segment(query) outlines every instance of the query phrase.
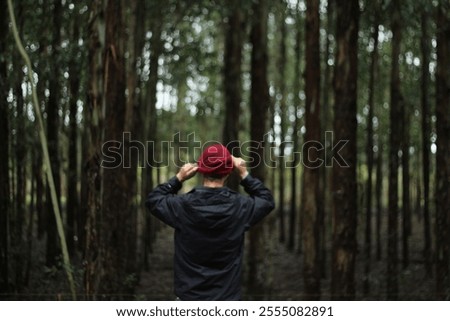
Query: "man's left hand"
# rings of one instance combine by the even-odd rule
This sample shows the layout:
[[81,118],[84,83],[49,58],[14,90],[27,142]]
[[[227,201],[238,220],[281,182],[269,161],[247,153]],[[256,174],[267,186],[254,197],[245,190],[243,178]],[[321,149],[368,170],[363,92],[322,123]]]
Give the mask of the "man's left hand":
[[198,168],[197,164],[191,163],[187,163],[181,167],[179,171],[176,175],[177,179],[181,182],[183,182],[193,177],[196,173],[198,169]]

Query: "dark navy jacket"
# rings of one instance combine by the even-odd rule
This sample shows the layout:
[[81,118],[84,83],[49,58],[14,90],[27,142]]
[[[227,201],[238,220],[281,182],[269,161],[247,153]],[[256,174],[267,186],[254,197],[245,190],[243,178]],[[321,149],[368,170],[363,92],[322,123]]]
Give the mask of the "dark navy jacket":
[[244,244],[244,235],[247,230],[272,211],[275,205],[271,192],[265,187],[261,181],[248,175],[241,183],[248,195],[243,195],[226,187],[219,188],[197,187],[185,194],[175,195],[181,188],[181,182],[175,177],[171,178],[168,182],[157,186],[148,196],[146,203],[152,214],[175,229],[175,237],[174,280],[175,294],[182,300],[241,300],[241,272]]

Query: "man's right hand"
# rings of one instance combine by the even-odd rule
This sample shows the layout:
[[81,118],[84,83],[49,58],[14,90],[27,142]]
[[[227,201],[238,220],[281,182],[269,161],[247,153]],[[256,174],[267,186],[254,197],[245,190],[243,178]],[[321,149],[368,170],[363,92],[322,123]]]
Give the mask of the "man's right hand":
[[241,158],[232,156],[232,157],[234,168],[238,173],[241,178],[242,179],[243,179],[249,174],[246,166],[246,162]]

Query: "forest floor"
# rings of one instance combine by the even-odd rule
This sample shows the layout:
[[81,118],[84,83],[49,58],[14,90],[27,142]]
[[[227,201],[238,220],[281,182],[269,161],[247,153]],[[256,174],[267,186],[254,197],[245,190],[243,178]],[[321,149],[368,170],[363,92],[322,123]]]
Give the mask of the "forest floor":
[[[265,251],[264,271],[268,290],[265,295],[255,298],[248,295],[245,286],[245,277],[242,282],[243,286],[243,300],[259,299],[288,301],[304,299],[303,256],[296,251],[287,251],[285,244],[278,243],[278,221],[274,213],[264,221],[265,227],[264,232],[268,245]],[[141,272],[134,295],[127,297],[127,300],[174,300],[175,296],[173,288],[173,229],[164,226],[157,234],[149,260],[149,269]],[[399,300],[434,300],[435,278],[426,274],[423,257],[423,223],[414,215],[412,235],[409,242],[410,254],[410,263],[405,269],[400,258],[398,265]],[[71,299],[67,292],[65,275],[62,268],[48,269],[43,270],[45,254],[45,243],[42,239],[34,244],[33,256],[29,286],[12,295],[12,298],[20,300],[60,300]],[[358,253],[356,257],[356,269],[355,273],[356,291],[356,300],[388,300],[387,292],[386,235],[387,218],[385,216],[382,223],[382,258],[378,262],[373,254],[369,272],[370,290],[367,295],[363,292],[363,281],[366,275],[364,271],[364,248],[363,221],[358,224]],[[330,294],[331,254],[331,241],[328,236],[326,251],[324,275],[321,281],[322,300],[331,300]],[[75,271],[76,278],[81,285],[83,277],[83,269],[78,267]],[[402,255],[401,238],[401,230],[399,230],[399,237],[398,256]],[[246,266],[244,261],[243,275],[245,276]],[[375,245],[375,237],[371,242]],[[399,227],[403,226],[399,220]],[[75,264],[79,266],[80,262]]]
[[[173,230],[164,227],[159,233],[154,244],[154,250],[150,258],[151,265],[148,271],[142,272],[139,285],[136,290],[136,299],[141,300],[174,300],[173,281]],[[285,245],[273,240],[270,258],[270,272],[271,287],[265,299],[272,300],[302,300],[303,294],[302,255],[287,250]],[[422,255],[423,243],[421,237],[422,233],[419,222],[413,222],[417,230],[413,234],[410,241],[410,264],[404,269],[402,265],[402,260],[399,260],[398,268],[399,274],[399,300],[433,300],[434,278],[426,276]],[[356,264],[356,300],[387,300],[386,282],[387,268],[384,247],[382,260],[377,262],[373,256],[369,274],[370,289],[367,295],[363,293],[363,281],[365,277],[364,267],[363,242],[359,241],[359,251]],[[321,282],[322,300],[331,300],[330,293],[330,268],[326,268],[324,277]],[[249,299],[244,293],[244,300]],[[402,249],[399,245],[399,256]],[[275,234],[271,237],[278,239]],[[328,256],[327,263],[331,260]],[[327,253],[331,253],[328,247]],[[361,234],[358,239],[362,240]],[[242,291],[245,293],[245,286]]]

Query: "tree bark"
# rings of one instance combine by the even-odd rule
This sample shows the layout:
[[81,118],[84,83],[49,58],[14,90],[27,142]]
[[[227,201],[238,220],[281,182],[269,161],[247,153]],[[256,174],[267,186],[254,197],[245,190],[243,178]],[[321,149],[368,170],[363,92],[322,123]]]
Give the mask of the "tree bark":
[[[72,26],[72,36],[74,39],[69,66],[69,88],[70,92],[69,101],[69,148],[68,152],[67,195],[67,244],[69,253],[73,256],[75,249],[75,244],[76,226],[79,204],[80,202],[78,190],[78,128],[77,121],[78,107],[77,103],[79,98],[80,76],[79,62],[77,62],[77,57],[79,60],[77,53],[79,49],[78,45],[79,31],[79,26],[77,22],[73,22]],[[80,226],[79,228],[84,228]]]
[[[159,173],[154,174],[157,169],[156,156],[158,152],[158,121],[156,112],[157,94],[157,85],[159,80],[158,71],[159,64],[158,62],[163,50],[163,40],[161,39],[162,25],[162,11],[160,5],[155,3],[155,7],[150,8],[151,15],[150,26],[152,32],[152,36],[150,40],[150,72],[149,79],[147,83],[145,119],[149,120],[144,124],[144,130],[148,139],[154,143],[153,148],[148,148],[147,159],[147,164],[144,184],[146,193],[150,192],[156,184],[154,177]],[[156,237],[156,227],[158,223],[153,216],[147,214],[146,217],[145,249],[144,268],[149,269],[148,255],[152,250],[152,244]]]
[[84,243],[84,255],[85,269],[84,278],[85,294],[87,299],[95,299],[99,285],[100,263],[100,242],[101,214],[102,172],[100,166],[100,157],[99,152],[103,139],[104,105],[103,58],[103,54],[105,43],[101,40],[105,38],[103,0],[96,0],[91,2],[90,8],[88,50],[88,57],[89,71],[87,103],[89,108],[84,109],[85,130],[83,140],[83,163],[82,196],[84,200],[81,204],[86,204],[84,216],[80,223],[85,233],[82,234]]
[[373,50],[371,54],[371,59],[369,79],[369,91],[368,106],[369,110],[367,120],[367,143],[366,148],[368,177],[366,183],[366,211],[365,234],[365,248],[364,283],[363,285],[365,294],[368,294],[370,290],[370,283],[369,279],[370,275],[372,244],[372,204],[373,170],[374,160],[373,149],[374,145],[373,136],[373,122],[375,103],[374,105],[375,89],[375,74],[378,62],[378,53],[379,15],[375,14],[374,19],[375,21],[373,26],[373,30],[371,38],[373,41]]
[[[241,79],[242,73],[242,54],[244,35],[244,15],[241,8],[241,1],[237,0],[230,1],[228,9],[229,13],[225,28],[225,47],[223,73],[224,94],[225,104],[225,118],[222,136],[222,142],[235,157],[239,157],[239,118],[241,111],[240,105],[242,100],[242,83]],[[234,190],[238,190],[239,184],[239,177],[235,174],[230,175],[227,185]]]
[[296,31],[295,54],[295,67],[294,94],[295,92],[294,101],[294,110],[295,114],[293,126],[293,148],[294,154],[293,163],[291,169],[291,200],[289,218],[289,237],[287,246],[290,251],[294,250],[296,236],[297,206],[298,202],[297,199],[298,181],[297,174],[298,164],[300,164],[300,157],[298,156],[299,146],[299,125],[300,121],[298,117],[298,112],[300,109],[301,100],[300,99],[301,80],[302,76],[301,73],[301,50],[302,36],[301,32],[303,24],[301,17],[299,2],[296,9]]
[[[268,60],[267,43],[267,31],[268,5],[266,0],[258,0],[253,3],[253,18],[252,22],[250,40],[253,46],[251,54],[251,89],[250,106],[251,110],[250,127],[250,147],[252,151],[252,160],[249,164],[252,176],[257,177],[264,182],[266,169],[264,166],[264,137],[266,129],[267,113],[270,107],[270,101],[268,88],[267,71]],[[253,227],[249,234],[248,271],[248,289],[249,293],[252,298],[264,296],[266,291],[265,286],[265,277],[267,273],[263,266],[264,250],[264,225],[263,223]]]
[[[9,165],[9,134],[8,105],[7,100],[3,97],[0,101],[0,138],[3,143],[0,146],[0,293],[3,299],[6,299],[5,295],[9,292],[9,242],[8,227],[10,203]],[[0,51],[3,55],[0,55],[0,92],[6,93],[9,87],[8,83],[6,58],[7,60],[7,44],[8,24],[7,11],[3,9],[0,13]],[[0,7],[7,8],[6,1],[0,0]]]
[[[52,24],[52,28],[53,32],[52,41],[51,68],[54,72],[50,78],[49,85],[50,95],[48,99],[47,110],[47,128],[48,146],[52,172],[54,177],[56,192],[58,199],[59,208],[61,209],[60,202],[61,189],[60,166],[60,150],[59,146],[60,124],[59,110],[60,102],[60,91],[61,89],[59,75],[59,66],[61,39],[61,30],[62,4],[61,0],[55,0],[52,15],[53,19]],[[46,260],[46,264],[50,267],[57,264],[57,258],[60,254],[59,242],[56,227],[56,222],[49,189],[47,189],[47,237]]]
[[279,182],[278,186],[279,192],[279,197],[278,212],[280,225],[279,226],[279,239],[280,243],[284,243],[286,241],[285,212],[284,200],[285,196],[285,152],[286,143],[285,145],[286,109],[286,66],[287,62],[286,43],[287,29],[285,19],[286,21],[286,11],[287,9],[284,0],[281,0],[280,32],[279,54],[277,66],[279,73],[279,103],[280,131],[279,160],[280,160],[278,169],[279,171]]
[[401,19],[400,4],[399,0],[393,0],[391,11],[391,29],[393,34],[392,43],[392,53],[391,57],[392,61],[390,81],[390,113],[389,117],[390,121],[389,150],[389,179],[388,220],[388,238],[387,275],[387,296],[388,300],[396,300],[398,297],[398,210],[398,187],[399,159],[398,154],[400,147],[401,132],[398,123],[402,118],[401,113],[402,95],[400,89],[400,81],[399,60],[401,41],[401,27],[400,23]]
[[430,53],[430,41],[428,31],[428,15],[423,8],[422,10],[421,17],[421,56],[422,60],[421,77],[421,94],[422,116],[421,122],[422,136],[422,164],[423,186],[423,195],[424,243],[423,255],[424,257],[426,270],[428,275],[431,275],[432,271],[431,253],[432,249],[431,240],[430,205],[430,126],[429,87],[430,77],[429,73]]
[[378,149],[376,163],[376,177],[375,188],[376,210],[376,258],[379,262],[381,260],[382,246],[381,226],[382,224],[382,206],[383,174],[382,176],[383,170],[383,143],[379,137],[378,145]]
[[332,275],[331,294],[333,299],[339,299],[350,300],[355,298],[355,260],[357,247],[356,236],[357,212],[357,179],[356,175],[357,157],[356,153],[357,139],[357,123],[356,119],[357,107],[357,77],[358,67],[357,63],[359,19],[359,2],[355,0],[336,0],[336,17],[337,21],[336,34],[336,62],[334,78],[335,99],[334,116],[334,134],[337,141],[348,141],[340,153],[346,164],[333,164],[333,214],[334,218]]
[[437,138],[436,143],[437,147],[436,158],[436,300],[448,300],[450,297],[450,277],[449,273],[450,245],[450,234],[449,230],[450,222],[450,128],[450,116],[449,112],[450,108],[450,39],[450,10],[448,2],[441,0],[438,5],[437,14],[437,46],[436,50],[437,56],[436,85],[436,130]]
[[304,168],[303,211],[302,238],[304,258],[303,268],[305,287],[305,300],[316,300],[320,299],[320,277],[321,272],[319,256],[320,254],[320,231],[319,212],[320,192],[319,188],[320,170],[316,162],[320,159],[319,148],[316,146],[309,147],[311,143],[320,142],[321,137],[320,110],[320,56],[319,33],[320,24],[319,9],[319,0],[309,0],[305,2],[307,6],[305,38],[306,42],[305,50],[306,62],[306,68],[305,89],[306,95],[305,118],[305,125],[306,129],[304,149],[302,153]]
[[402,247],[403,265],[403,269],[407,268],[409,264],[409,239],[411,235],[411,224],[412,226],[411,217],[410,192],[410,182],[409,165],[410,161],[409,152],[409,142],[410,138],[409,129],[410,118],[407,104],[406,102],[401,105],[402,118],[401,133],[402,144],[401,145],[402,155],[401,159],[402,165]]
[[124,131],[126,127],[126,105],[125,92],[126,86],[124,48],[125,42],[124,35],[123,10],[122,3],[119,1],[107,0],[105,10],[105,39],[104,58],[105,112],[105,134],[104,141],[117,151],[121,157],[115,158],[114,162],[111,167],[103,168],[102,222],[101,235],[101,269],[99,288],[99,293],[120,299],[124,295],[130,295],[134,286],[135,274],[135,264],[136,240],[135,212],[129,206],[133,193],[128,178],[128,171],[132,170],[123,162],[129,153],[129,145],[126,140],[122,145]]

